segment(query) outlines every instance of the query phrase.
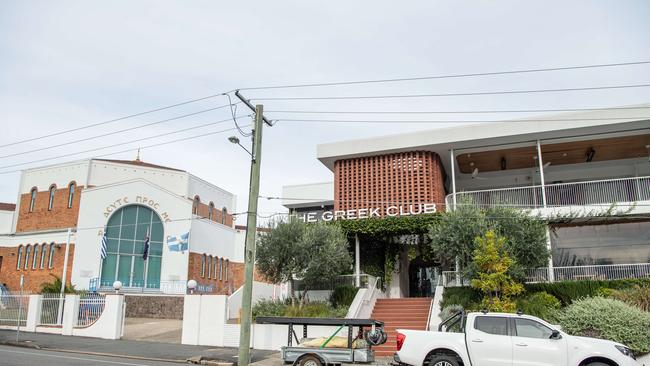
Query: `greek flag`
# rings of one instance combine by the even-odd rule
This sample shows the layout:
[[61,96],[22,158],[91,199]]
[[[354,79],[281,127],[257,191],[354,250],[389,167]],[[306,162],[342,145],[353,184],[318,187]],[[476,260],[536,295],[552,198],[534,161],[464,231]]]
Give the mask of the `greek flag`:
[[145,236],[144,242],[143,259],[144,260],[146,261],[148,257],[149,250],[150,244],[149,245],[150,240],[148,236]]
[[183,252],[188,250],[189,232],[178,236],[168,236],[167,241],[168,249],[173,252]]
[[106,258],[107,254],[107,238],[106,233],[104,233],[101,240],[101,256],[102,260]]

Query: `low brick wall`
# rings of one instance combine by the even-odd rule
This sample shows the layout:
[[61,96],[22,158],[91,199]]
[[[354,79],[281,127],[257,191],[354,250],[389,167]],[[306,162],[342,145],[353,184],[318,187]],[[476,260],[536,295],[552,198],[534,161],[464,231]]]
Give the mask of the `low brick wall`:
[[144,295],[140,296],[136,295],[126,295],[125,299],[126,305],[126,317],[133,318],[146,318],[169,319],[183,319],[184,296],[148,296]]

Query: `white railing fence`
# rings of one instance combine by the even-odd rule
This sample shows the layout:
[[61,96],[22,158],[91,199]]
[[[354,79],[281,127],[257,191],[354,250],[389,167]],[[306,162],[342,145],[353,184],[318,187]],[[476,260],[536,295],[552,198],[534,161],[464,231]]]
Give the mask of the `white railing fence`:
[[[569,266],[561,267],[525,269],[525,283],[536,283],[566,281],[595,280],[641,279],[646,278],[650,278],[650,263],[642,263],[638,264],[600,265],[578,266]],[[444,271],[442,275],[442,282],[444,287],[457,287],[469,285],[469,281],[461,277],[459,272],[449,271]]]
[[27,315],[29,308],[29,294],[23,293],[18,293],[2,292],[0,295],[0,325],[3,326],[18,326],[16,325],[25,326],[26,325]]
[[79,308],[75,326],[82,327],[88,326],[95,322],[101,315],[104,311],[106,298],[104,294],[90,293],[85,293],[80,295],[79,300]]
[[47,293],[42,295],[40,312],[39,325],[58,326],[62,324],[62,322],[65,300],[65,295],[57,293]]
[[[605,204],[609,204],[621,202],[634,202],[650,200],[650,176],[641,177],[612,179],[578,182],[550,184],[545,184],[545,190],[547,205],[552,207],[565,206],[579,206]],[[540,185],[530,186],[459,192],[456,193],[456,202],[469,202],[480,207],[488,207],[496,205],[502,205],[527,209],[543,207],[542,196],[542,189]],[[447,207],[451,207],[453,200],[453,193],[446,197]]]

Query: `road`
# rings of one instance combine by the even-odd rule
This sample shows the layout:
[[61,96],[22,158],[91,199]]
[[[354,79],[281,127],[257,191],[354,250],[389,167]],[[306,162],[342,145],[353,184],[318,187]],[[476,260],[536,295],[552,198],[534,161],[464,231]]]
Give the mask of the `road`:
[[17,366],[36,365],[59,366],[80,366],[84,365],[111,366],[159,366],[188,365],[184,363],[177,363],[154,361],[141,360],[118,357],[110,357],[58,352],[0,345],[0,364],[3,366]]

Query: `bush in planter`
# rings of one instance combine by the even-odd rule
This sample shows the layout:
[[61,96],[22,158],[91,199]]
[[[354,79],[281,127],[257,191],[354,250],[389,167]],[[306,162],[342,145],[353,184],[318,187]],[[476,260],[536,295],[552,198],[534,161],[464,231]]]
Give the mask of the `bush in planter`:
[[530,294],[516,300],[518,310],[524,311],[523,313],[541,318],[548,321],[552,321],[557,312],[560,308],[561,304],[557,298],[543,291]]
[[619,300],[636,307],[646,312],[650,312],[650,285],[644,286],[635,285],[633,288],[621,290],[610,290],[607,297],[611,297]]
[[480,292],[470,287],[452,287],[444,289],[443,298],[440,305],[441,309],[451,305],[459,305],[468,310],[476,310],[480,308],[478,304],[481,300],[481,296]]
[[623,280],[597,281],[593,280],[577,281],[569,281],[550,283],[529,284],[525,285],[527,292],[537,292],[544,291],[556,297],[561,302],[563,306],[570,305],[573,301],[584,298],[602,295],[610,296],[610,290],[619,290],[632,288],[636,285],[643,286],[650,286],[650,280],[646,279],[625,279]]
[[274,300],[267,299],[269,300],[260,300],[252,307],[252,312],[253,320],[259,316],[283,316],[284,313],[287,306],[286,302]]
[[444,307],[441,311],[439,315],[439,318],[443,321],[460,312],[464,311],[464,309],[462,305],[455,304],[451,304]]
[[641,310],[626,304],[618,300],[598,297],[575,300],[572,304],[557,314],[557,319],[563,330],[569,334],[606,339],[625,344],[637,353],[650,353],[650,313]]
[[334,289],[331,294],[329,300],[332,306],[336,308],[343,306],[349,307],[353,301],[355,297],[358,290],[356,287],[349,285],[339,286]]

